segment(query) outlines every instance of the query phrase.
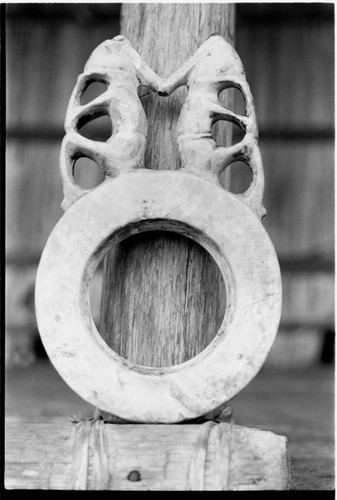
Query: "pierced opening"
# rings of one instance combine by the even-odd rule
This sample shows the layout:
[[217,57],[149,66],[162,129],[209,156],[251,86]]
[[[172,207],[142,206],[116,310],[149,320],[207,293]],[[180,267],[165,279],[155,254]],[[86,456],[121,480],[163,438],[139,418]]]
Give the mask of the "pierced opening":
[[221,91],[218,97],[220,104],[236,114],[246,116],[246,102],[244,97],[242,93],[239,89],[235,88],[229,88]]
[[252,172],[250,168],[245,162],[241,161],[235,161],[228,166],[221,174],[219,179],[221,184],[229,191],[235,194],[241,194],[245,192],[250,186],[253,179]]
[[105,114],[101,114],[103,115],[98,115],[90,121],[90,117],[83,117],[78,126],[78,132],[84,137],[91,140],[105,142],[111,137],[112,133],[112,126],[111,121],[109,116]]
[[[230,121],[223,120],[219,120],[212,126],[212,136],[218,146],[225,147],[238,143],[244,138],[245,132],[238,124]],[[239,89],[233,88],[228,88],[221,91],[218,96],[220,104],[225,108],[239,115],[246,115],[246,103],[242,93]]]
[[245,131],[243,130],[237,125],[231,122],[226,121],[222,120],[218,120],[212,127],[211,132],[213,138],[219,147],[226,147],[230,146],[239,142],[243,139],[245,135]]
[[[155,99],[158,97],[154,91],[152,91],[152,89],[148,87],[143,85],[139,85],[137,89],[137,93],[143,107],[144,112],[147,120],[149,120],[149,111],[153,102],[153,99]],[[151,127],[148,133],[148,139],[147,144],[148,146],[151,142],[150,137],[151,131]],[[155,120],[155,117],[151,119]]]
[[95,99],[102,94],[107,90],[107,84],[103,82],[96,81],[92,81],[87,87],[82,96],[80,100],[81,105],[83,105],[87,104]]
[[153,92],[150,88],[144,85],[140,85],[137,89],[137,93],[139,98],[141,101],[144,99],[149,97]]
[[[169,95],[158,92],[158,94],[146,86],[145,89],[150,94],[142,96],[141,101],[148,123],[159,123],[163,122],[163,116],[167,115],[169,109],[171,120],[165,122],[164,127],[153,127],[149,126],[147,137],[147,142],[144,159],[145,168],[150,168],[150,165],[157,164],[161,164],[165,165],[168,160],[167,156],[161,155],[158,148],[154,147],[153,144],[159,144],[163,139],[163,135],[172,138],[177,137],[178,118],[189,91],[185,85],[176,89],[173,94]],[[174,161],[177,169],[181,166],[181,163],[176,144],[172,145],[172,155],[169,161]],[[139,86],[143,88],[138,91],[140,92],[144,91],[144,86]]]
[[90,159],[85,157],[81,157],[76,160],[73,168],[73,172],[74,182],[78,185],[84,189],[91,189],[97,186],[103,182],[105,178],[104,174],[101,169],[96,163],[96,162]]
[[[90,291],[90,298],[94,321],[100,334],[109,347],[124,358],[139,365],[151,367],[170,367],[189,360],[205,349],[215,337],[221,325],[226,309],[226,287],[221,271],[209,253],[191,238],[176,232],[157,230],[144,230],[139,234],[133,234],[112,247],[105,259],[104,288],[109,287],[109,298],[105,294],[101,305],[102,261],[96,272]],[[182,231],[186,231],[185,225]]]

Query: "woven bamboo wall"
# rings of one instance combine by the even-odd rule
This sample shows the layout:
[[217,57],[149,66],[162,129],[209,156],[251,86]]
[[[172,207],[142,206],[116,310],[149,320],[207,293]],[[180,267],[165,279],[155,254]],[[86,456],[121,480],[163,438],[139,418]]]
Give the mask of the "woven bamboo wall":
[[300,366],[319,361],[323,342],[331,339],[329,332],[334,328],[334,107],[334,39],[333,6],[313,4],[269,6],[262,3],[259,7],[244,5],[237,18],[237,49],[242,58],[255,101],[260,132],[260,144],[266,178],[265,203],[268,214],[265,220],[265,226],[275,246],[280,261],[283,281],[283,310],[280,332],[268,359],[269,364],[288,366]]
[[[7,141],[6,161],[7,183],[6,251],[7,255],[6,294],[6,352],[8,365],[29,365],[36,358],[35,347],[39,345],[35,319],[33,298],[36,268],[45,243],[54,226],[63,213],[60,207],[62,192],[58,167],[60,147],[64,132],[64,119],[69,99],[77,79],[93,49],[103,41],[119,34],[119,18],[120,6],[116,4],[96,6],[92,4],[74,5],[49,5],[45,4],[17,5],[7,5],[6,39],[7,71]],[[86,163],[76,171],[76,180],[84,187],[93,187],[102,180],[100,173],[93,163],[85,170]],[[105,134],[104,125],[99,123],[89,130],[89,134]],[[100,306],[93,302],[96,316]]]
[[[268,211],[265,226],[274,244],[280,260],[284,287],[284,304],[280,332],[268,360],[270,366],[302,366],[319,361],[326,332],[333,329],[334,321],[333,257],[334,249],[333,189],[334,133],[334,43],[333,6],[328,4],[260,5],[237,4],[236,47],[242,59],[255,101],[260,131],[260,145],[266,173],[265,205]],[[37,336],[33,304],[33,293],[36,268],[43,247],[53,227],[62,214],[60,207],[62,195],[58,170],[58,160],[67,103],[77,78],[91,52],[100,42],[119,34],[119,4],[43,5],[7,5],[7,149],[6,153],[7,253],[7,358],[9,364],[28,364],[34,360],[34,346]],[[101,180],[100,172],[84,165],[83,171],[75,172],[81,185],[93,186]],[[239,168],[232,172],[232,186],[236,193],[246,181],[246,172]],[[95,315],[99,308],[99,279],[93,294]],[[88,132],[95,135],[106,133],[104,122]]]

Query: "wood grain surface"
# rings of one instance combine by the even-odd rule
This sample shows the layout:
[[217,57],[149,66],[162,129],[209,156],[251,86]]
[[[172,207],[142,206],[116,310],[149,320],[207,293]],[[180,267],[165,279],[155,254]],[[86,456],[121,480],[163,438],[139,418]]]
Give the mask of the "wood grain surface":
[[[6,435],[6,488],[11,489],[118,490],[146,491],[151,490],[281,490],[289,488],[289,477],[287,473],[286,438],[269,432],[225,423],[208,422],[204,424],[163,426],[157,425],[125,425],[105,424],[101,421],[92,422],[84,421],[77,424],[25,423],[8,423]],[[22,440],[26,443],[25,450],[21,446]],[[105,468],[99,467],[103,460]]]
[[[209,255],[195,243],[175,234],[139,235],[120,244],[106,259],[100,333],[111,348],[131,361],[148,366],[169,366],[186,361],[204,349],[214,337],[221,323],[225,310],[225,287],[217,267]],[[233,42],[234,28],[234,9],[232,5],[222,4],[124,4],[122,10],[121,31],[150,66],[160,76],[168,76],[180,66],[212,33],[221,34],[228,42]],[[145,161],[145,168],[176,170],[180,164],[176,140],[177,119],[186,93],[185,89],[180,89],[168,98],[149,94],[142,99],[149,124],[148,140]],[[230,139],[226,131],[226,143]]]

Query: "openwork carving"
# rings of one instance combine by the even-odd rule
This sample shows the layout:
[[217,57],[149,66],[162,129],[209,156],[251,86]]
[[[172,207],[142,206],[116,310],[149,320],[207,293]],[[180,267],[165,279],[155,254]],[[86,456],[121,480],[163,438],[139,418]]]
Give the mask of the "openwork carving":
[[[36,308],[39,330],[48,355],[58,371],[74,390],[93,405],[106,412],[131,421],[151,423],[171,423],[199,417],[215,410],[235,396],[256,374],[263,364],[276,335],[281,311],[281,284],[279,267],[275,251],[259,219],[266,213],[262,204],[264,181],[262,164],[257,143],[257,128],[252,98],[238,54],[220,37],[210,37],[180,69],[167,79],[161,79],[150,69],[123,36],[103,43],[94,51],[78,81],[70,100],[66,118],[66,133],[61,150],[61,171],[64,193],[63,207],[66,211],[51,234],[42,255],[36,279]],[[121,357],[107,346],[97,331],[90,311],[88,288],[98,264],[113,245],[133,234],[156,229],[174,231],[190,237],[201,245],[213,256],[223,276],[226,287],[226,312],[221,326],[214,339],[205,350],[187,362],[171,367],[158,368],[136,365]],[[137,92],[138,85],[145,85],[162,95],[168,95],[181,85],[188,85],[188,95],[179,118],[178,139],[182,168],[176,171],[146,169],[143,162],[146,139],[147,123]],[[219,182],[220,172],[235,160],[243,160],[251,169],[254,178],[249,188],[241,195],[235,195],[222,188]],[[105,182],[91,190],[83,190],[74,181],[73,171],[76,160],[83,156],[93,159],[105,173]],[[218,120],[229,120],[239,125],[246,133],[241,142],[229,147],[218,147],[211,135],[212,126]],[[103,114],[110,115],[113,131],[107,142],[92,141],[81,136],[80,129],[83,124]],[[217,97],[222,89],[237,87],[246,99],[246,116],[240,116],[221,106]],[[108,90],[88,104],[81,106],[81,97],[92,81],[105,82]]]
[[[101,44],[92,54],[78,80],[69,103],[65,124],[66,135],[63,142],[61,154],[61,171],[64,193],[63,209],[67,208],[90,190],[81,189],[74,181],[73,171],[76,160],[81,157],[88,157],[95,161],[109,178],[144,167],[143,163],[147,132],[147,122],[143,108],[137,94],[137,87],[144,85],[163,96],[171,94],[174,90],[183,85],[188,86],[188,95],[181,112],[178,125],[178,144],[184,170],[191,172],[218,184],[221,172],[234,161],[241,160],[249,166],[253,175],[252,183],[246,192],[237,196],[261,218],[265,215],[262,199],[264,186],[263,167],[257,143],[258,134],[253,101],[241,61],[235,50],[221,36],[214,36],[207,40],[183,66],[167,79],[162,79],[151,70],[125,37],[118,36]],[[244,140],[230,147],[218,147],[211,134],[212,127],[217,120],[225,120],[233,122],[245,132]],[[102,115],[109,115],[112,123],[112,136],[105,142],[89,140],[80,135],[79,129],[88,122]],[[233,87],[239,89],[245,98],[246,106],[246,116],[238,115],[220,105],[218,97],[221,91]],[[81,98],[91,82],[104,82],[108,89],[93,101],[81,106]]]

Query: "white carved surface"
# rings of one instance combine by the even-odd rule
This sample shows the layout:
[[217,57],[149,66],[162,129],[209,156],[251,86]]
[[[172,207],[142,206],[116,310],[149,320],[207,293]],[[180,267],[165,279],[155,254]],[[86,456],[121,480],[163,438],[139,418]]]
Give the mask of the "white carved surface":
[[[64,192],[63,208],[67,209],[78,198],[89,191],[75,185],[72,172],[77,158],[84,156],[96,161],[108,178],[140,168],[144,168],[143,160],[146,143],[147,126],[145,114],[137,93],[139,85],[147,86],[161,95],[168,95],[181,86],[188,85],[188,95],[180,115],[178,129],[178,143],[184,169],[218,183],[221,172],[232,163],[239,160],[247,163],[253,174],[252,184],[245,193],[238,195],[260,218],[266,214],[262,202],[264,179],[262,163],[257,143],[258,133],[252,96],[246,80],[242,64],[235,50],[220,36],[214,36],[208,39],[182,67],[167,79],[162,79],[149,68],[125,37],[119,36],[103,43],[94,50],[77,82],[69,103],[65,125],[66,135],[63,142],[60,165]],[[231,147],[218,147],[211,135],[212,126],[220,119],[236,123],[245,133],[244,139]],[[112,136],[105,142],[88,140],[79,134],[80,127],[101,115],[109,115],[112,123]],[[220,105],[218,97],[221,91],[231,87],[240,89],[246,102],[246,116],[238,115]],[[91,82],[104,82],[108,90],[91,102],[81,106],[81,99]]]
[[[265,212],[262,204],[263,186],[263,170],[257,142],[257,129],[252,99],[238,55],[221,37],[212,37],[170,78],[162,80],[148,67],[123,36],[102,44],[93,52],[72,94],[66,118],[66,133],[61,152],[61,171],[64,193],[63,207],[66,212],[54,229],[43,252],[37,276],[36,291],[36,307],[39,329],[45,347],[56,368],[69,385],[85,399],[102,410],[136,422],[178,422],[205,414],[231,399],[256,375],[266,358],[276,335],[281,311],[281,284],[279,267],[274,249],[260,221]],[[177,231],[193,239],[206,248],[218,264],[226,283],[228,304],[223,322],[214,340],[202,353],[185,363],[168,368],[141,367],[123,359],[107,346],[97,331],[90,311],[88,291],[92,277],[99,262],[113,244],[133,234],[154,229]],[[146,142],[146,119],[136,91],[140,84],[148,86],[162,95],[167,95],[180,86],[187,85],[189,92],[179,119],[178,145],[184,166],[178,171],[155,171],[144,168],[143,159]],[[253,172],[252,185],[241,195],[230,194],[221,187],[218,178],[222,170],[238,159],[246,162]],[[73,176],[74,162],[81,156],[89,157],[100,165],[107,179],[94,190],[84,190],[75,184]],[[219,119],[234,121],[246,132],[242,142],[227,148],[217,146],[211,135],[212,125]],[[83,123],[105,113],[111,117],[113,133],[106,143],[88,140],[78,133]],[[218,95],[223,88],[238,87],[246,98],[246,116],[239,116],[219,106]],[[107,83],[107,91],[86,106],[80,104],[81,97],[90,81],[103,81]]]

